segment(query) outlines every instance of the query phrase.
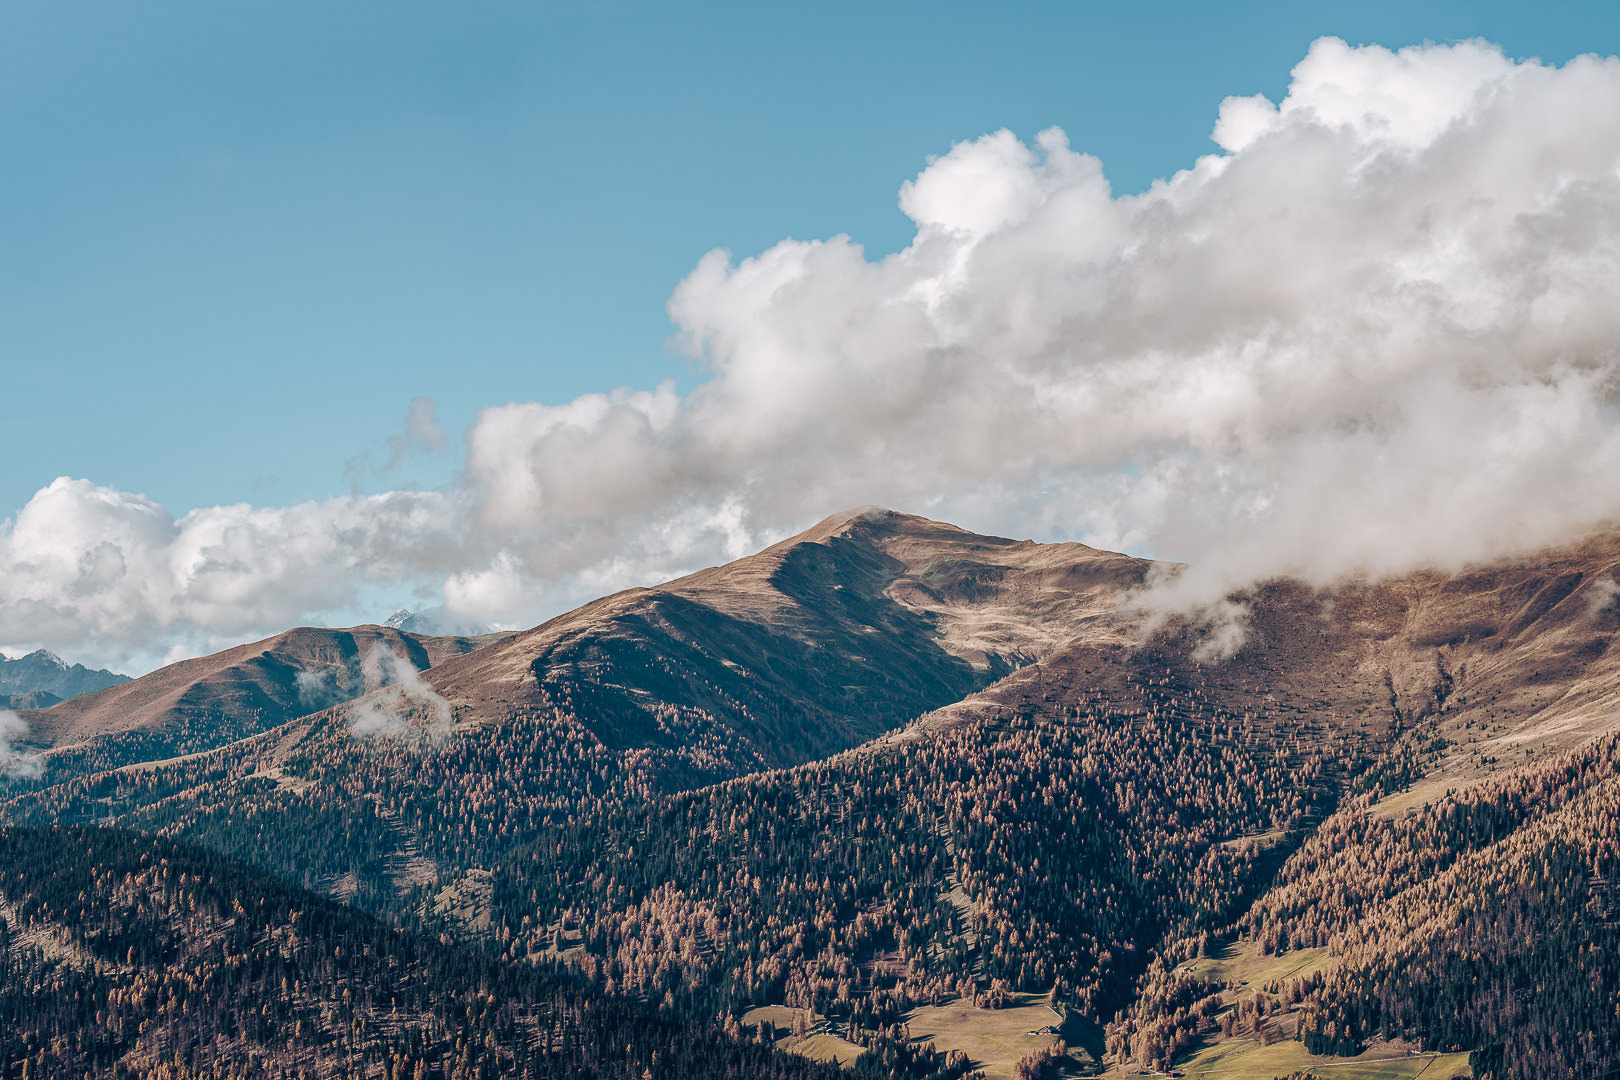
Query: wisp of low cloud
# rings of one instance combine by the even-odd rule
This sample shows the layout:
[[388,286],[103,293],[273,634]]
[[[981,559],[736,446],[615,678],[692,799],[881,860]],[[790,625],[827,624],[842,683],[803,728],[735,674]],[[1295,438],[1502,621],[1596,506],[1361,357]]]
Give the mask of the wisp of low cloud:
[[41,773],[42,769],[38,754],[24,752],[17,749],[16,743],[27,741],[29,730],[27,723],[14,712],[0,709],[0,775],[35,777]]
[[1595,618],[1614,608],[1616,599],[1620,594],[1620,584],[1612,578],[1602,578],[1595,581],[1588,587],[1586,599],[1588,618]]
[[449,734],[453,721],[451,704],[422,679],[420,671],[406,658],[381,646],[373,646],[364,659],[362,668],[368,693],[353,703],[350,729],[356,737],[383,737],[418,743],[435,742]]
[[[671,385],[485,408],[468,431],[464,480],[446,490],[345,497],[287,507],[217,506],[176,517],[144,497],[65,477],[39,492],[0,533],[0,641],[131,649],[188,635],[232,639],[343,606],[363,582],[434,583],[451,621],[527,625],[573,601],[735,557],[845,507],[876,502],[1001,534],[1067,539],[1188,561],[1158,602],[1202,611],[1245,583],[1287,573],[1315,583],[1486,559],[1568,539],[1620,517],[1620,60],[1585,55],[1560,67],[1512,60],[1484,41],[1391,50],[1328,39],[1312,44],[1280,102],[1249,96],[1211,104],[1215,151],[1138,195],[1114,196],[1101,163],[1053,127],[1027,142],[1004,130],[952,146],[899,190],[916,235],[902,252],[871,260],[853,238],[783,242],[750,258],[712,251],[673,292],[668,311],[708,379],[683,396]],[[420,404],[403,440],[420,439],[432,410]]]

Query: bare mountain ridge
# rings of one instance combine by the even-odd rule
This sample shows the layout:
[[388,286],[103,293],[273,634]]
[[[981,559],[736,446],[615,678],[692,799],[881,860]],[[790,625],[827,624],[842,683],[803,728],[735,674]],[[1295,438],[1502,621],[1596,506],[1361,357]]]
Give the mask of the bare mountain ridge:
[[[1470,761],[1576,744],[1607,729],[1620,706],[1620,657],[1608,648],[1620,622],[1614,582],[1620,563],[1620,535],[1606,535],[1514,562],[1315,590],[1287,580],[1265,583],[1239,597],[1250,609],[1248,640],[1235,657],[1210,665],[1191,660],[1197,629],[1174,622],[1146,653],[1139,648],[1141,615],[1120,612],[1120,601],[1145,583],[1154,563],[1075,544],[1040,544],[979,535],[915,516],[866,507],[836,515],[755,555],[655,587],[622,591],[501,640],[423,637],[380,627],[335,631],[306,628],[170,667],[82,701],[24,714],[36,743],[59,747],[126,732],[179,731],[193,749],[220,744],[356,696],[362,687],[321,700],[309,692],[310,675],[341,681],[365,651],[381,643],[409,659],[450,702],[458,725],[475,725],[563,702],[608,746],[624,749],[678,738],[658,725],[660,708],[700,713],[740,742],[757,765],[779,766],[842,750],[920,717],[923,727],[1004,713],[1032,695],[1055,701],[1108,668],[1160,665],[1208,688],[1228,708],[1283,716],[1308,710],[1353,725],[1397,730],[1433,713],[1467,733]],[[1467,778],[1490,766],[1464,761],[1454,746],[1443,778]]]
[[759,553],[658,586],[616,593],[487,648],[448,661],[432,670],[428,679],[454,706],[458,723],[477,723],[508,711],[565,699],[607,745],[628,746],[655,736],[654,711],[671,706],[716,716],[758,750],[761,765],[789,764],[858,743],[981,687],[1074,640],[1126,641],[1129,628],[1115,616],[1120,598],[1143,583],[1153,563],[1076,544],[1039,544],[978,535],[947,525],[873,507],[833,516]]
[[474,726],[562,705],[611,750],[651,747],[680,756],[694,727],[732,747],[730,771],[793,764],[853,746],[985,685],[1073,639],[1125,641],[1129,634],[1113,613],[1120,597],[1143,582],[1152,563],[1075,544],[1044,544],[983,536],[917,517],[866,507],[831,517],[763,552],[652,588],[632,589],[595,601],[522,634],[432,638],[387,627],[302,628],[206,657],[182,661],[80,702],[23,713],[33,743],[47,747],[45,784],[64,776],[204,751],[312,715],[365,694],[357,669],[366,653],[381,646],[410,660],[451,703],[457,726]]
[[46,754],[47,779],[51,770],[77,771],[206,750],[251,735],[367,692],[362,668],[367,654],[377,647],[401,656],[420,668],[485,644],[484,639],[424,637],[384,627],[369,626],[346,629],[298,628],[261,641],[166,666],[148,675],[44,709],[21,711],[32,743],[53,749]]

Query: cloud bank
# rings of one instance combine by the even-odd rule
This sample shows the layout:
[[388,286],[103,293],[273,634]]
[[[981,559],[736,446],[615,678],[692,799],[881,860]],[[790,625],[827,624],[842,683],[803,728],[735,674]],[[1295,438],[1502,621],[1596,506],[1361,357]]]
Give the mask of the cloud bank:
[[[343,606],[367,582],[424,582],[437,590],[450,621],[522,625],[587,596],[733,557],[847,506],[878,502],[986,531],[1086,542],[1193,562],[1177,587],[1191,604],[1260,577],[1291,572],[1312,581],[1459,564],[1565,539],[1620,517],[1620,60],[1582,56],[1560,67],[1511,60],[1485,42],[1391,50],[1320,39],[1296,68],[1285,99],[1227,98],[1216,111],[1213,153],[1140,195],[1114,196],[1100,163],[1051,128],[1026,143],[1005,130],[954,146],[899,189],[917,235],[902,252],[872,260],[852,238],[783,243],[747,259],[712,251],[675,290],[668,307],[680,341],[709,377],[684,397],[671,386],[485,409],[470,428],[462,480],[447,490],[344,497],[286,508],[210,507],[177,517],[140,496],[66,478],[48,486],[0,530],[0,642],[103,655],[191,637],[239,638]],[[430,405],[414,404],[411,431],[389,453],[436,443]]]

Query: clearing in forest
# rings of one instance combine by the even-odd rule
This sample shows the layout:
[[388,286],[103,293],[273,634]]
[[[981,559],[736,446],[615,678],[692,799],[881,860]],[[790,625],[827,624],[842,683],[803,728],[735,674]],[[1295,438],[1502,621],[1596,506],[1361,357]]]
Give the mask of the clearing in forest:
[[1455,1076],[1471,1076],[1467,1053],[1441,1054],[1415,1054],[1390,1046],[1374,1046],[1355,1058],[1310,1055],[1300,1043],[1290,1040],[1263,1047],[1251,1040],[1236,1039],[1220,1042],[1198,1051],[1175,1068],[1189,1080],[1268,1080],[1306,1070],[1325,1080],[1434,1080],[1450,1080]]
[[[849,1041],[832,1032],[827,1019],[809,1011],[785,1006],[764,1006],[751,1009],[742,1016],[744,1026],[756,1026],[762,1023],[770,1023],[775,1031],[775,1049],[820,1061],[836,1061],[840,1066],[847,1067],[866,1051],[864,1047]],[[810,1031],[804,1036],[792,1035],[795,1019],[801,1015]]]
[[905,1017],[913,1039],[919,1042],[932,1041],[938,1051],[961,1050],[984,1072],[988,1080],[1011,1080],[1017,1062],[1028,1053],[1053,1045],[1059,1037],[1055,1034],[1030,1034],[1044,1028],[1059,1028],[1063,1019],[1045,1003],[1044,995],[1017,994],[1013,1005],[995,1010],[974,1008],[970,1003],[959,1000],[940,1006],[920,1006]]

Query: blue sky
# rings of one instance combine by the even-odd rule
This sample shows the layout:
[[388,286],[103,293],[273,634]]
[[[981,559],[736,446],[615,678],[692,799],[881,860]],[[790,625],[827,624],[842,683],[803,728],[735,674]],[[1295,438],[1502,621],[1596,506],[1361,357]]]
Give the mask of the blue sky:
[[306,624],[355,625],[408,605],[455,629],[528,626],[594,597],[734,559],[849,507],[876,503],[1005,536],[1066,540],[1191,564],[1166,605],[1233,626],[1232,591],[1280,573],[1314,582],[1452,566],[1547,547],[1620,520],[1620,15],[1604,4],[548,3],[537,2],[94,3],[7,3],[0,19],[0,651],[40,648],[129,672]]
[[512,401],[562,402],[586,391],[702,378],[667,346],[666,298],[708,249],[753,254],[782,239],[849,234],[876,253],[903,247],[913,228],[896,207],[897,187],[953,144],[1005,126],[1024,139],[1054,123],[1102,160],[1116,191],[1133,191],[1209,152],[1215,105],[1228,94],[1281,94],[1310,41],[1324,33],[1391,46],[1485,36],[1514,56],[1620,51],[1620,22],[1605,4],[1022,4],[320,3],[52,3],[8,3],[0,17],[0,387],[0,519],[59,474],[147,494],[174,512],[231,501],[281,505],[340,492],[444,484],[459,462],[457,451],[408,459],[389,474],[351,464],[381,465],[415,395],[430,398],[453,441],[480,407]]

